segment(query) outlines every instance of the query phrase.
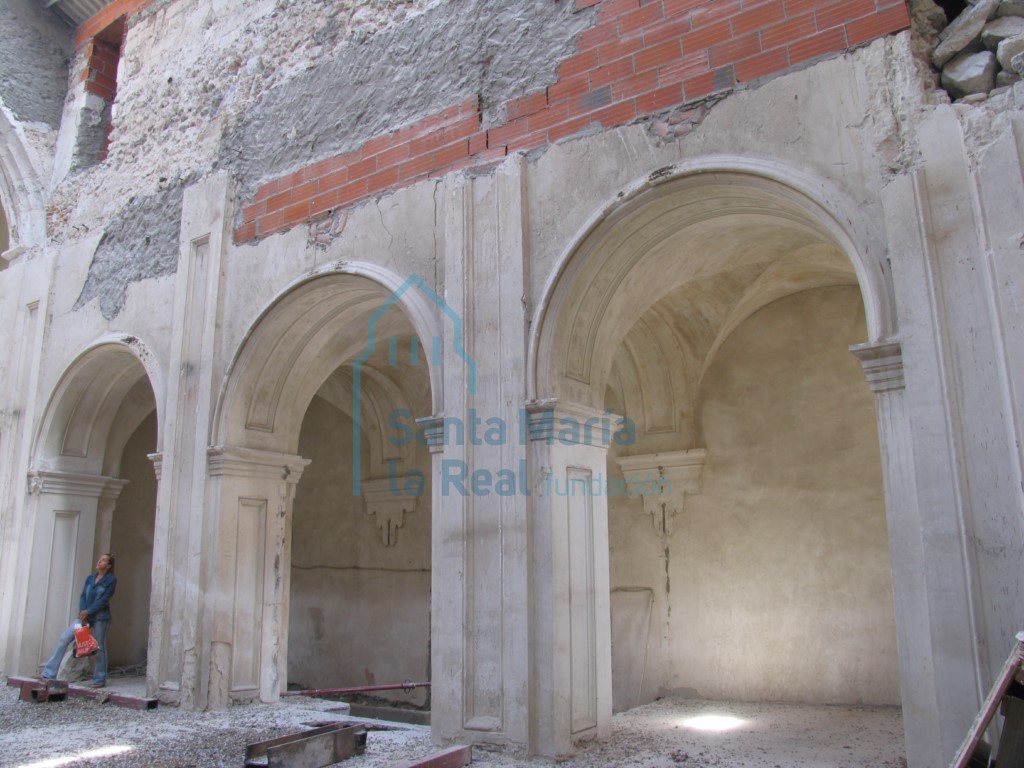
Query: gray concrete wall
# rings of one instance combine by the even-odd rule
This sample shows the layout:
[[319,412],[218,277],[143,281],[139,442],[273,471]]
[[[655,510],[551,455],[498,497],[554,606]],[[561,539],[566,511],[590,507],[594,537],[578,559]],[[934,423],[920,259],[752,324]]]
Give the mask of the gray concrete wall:
[[[429,644],[430,630],[430,527],[429,494],[421,499],[417,509],[406,516],[393,547],[385,546],[373,517],[365,512],[364,499],[352,496],[352,419],[317,396],[307,411],[300,440],[300,455],[311,460],[297,489],[292,534],[292,558],[288,664],[288,683],[304,688],[333,688],[430,680]],[[395,690],[368,695],[420,704],[426,702],[426,691],[421,688],[410,694]]]
[[42,123],[54,129],[58,127],[68,86],[68,59],[71,48],[72,29],[59,20],[55,14],[32,0],[7,0],[0,8],[0,29],[4,29],[4,43],[0,50],[0,99],[14,114],[18,120],[31,123]]

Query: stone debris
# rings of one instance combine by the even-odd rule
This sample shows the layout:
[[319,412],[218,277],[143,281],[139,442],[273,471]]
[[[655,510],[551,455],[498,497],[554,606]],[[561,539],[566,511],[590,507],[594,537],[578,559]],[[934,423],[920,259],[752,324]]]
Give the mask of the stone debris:
[[[101,765],[105,768],[242,768],[246,745],[329,722],[362,722],[368,729],[366,752],[337,764],[342,768],[386,768],[437,753],[429,727],[352,718],[341,703],[309,698],[196,713],[165,706],[144,713],[81,699],[49,703],[21,703],[14,688],[0,689],[0,765]],[[664,768],[668,766],[755,768],[821,768],[906,768],[902,717],[898,707],[828,706],[715,702],[669,697],[613,716],[609,737],[581,745],[579,753],[558,761],[559,768]],[[504,753],[479,746],[473,749],[473,766],[480,768],[551,768],[551,760]],[[713,715],[733,730],[704,730],[699,720]]]
[[1010,74],[1024,75],[1024,68],[1022,64],[1021,54],[1024,53],[1024,34],[1002,40],[998,45],[996,52],[997,61],[1002,68],[1010,72]]
[[964,53],[951,60],[943,70],[941,78],[942,85],[954,99],[961,99],[968,95],[986,93],[995,87],[998,66],[995,55],[989,50],[976,53]]
[[1024,58],[1020,57],[1024,49],[1024,0],[978,0],[971,4],[938,35],[939,42],[932,53],[932,62],[941,72],[941,83],[953,99],[964,99],[970,96],[987,93],[995,88],[1011,85],[1020,80],[1024,70]]

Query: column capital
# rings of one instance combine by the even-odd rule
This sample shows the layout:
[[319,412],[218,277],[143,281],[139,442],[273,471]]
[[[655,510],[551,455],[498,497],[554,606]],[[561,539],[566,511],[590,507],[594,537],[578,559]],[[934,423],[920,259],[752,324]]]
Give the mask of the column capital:
[[877,394],[890,391],[902,390],[905,386],[901,341],[890,338],[879,341],[853,345],[849,347],[852,354],[860,360],[868,382],[873,392]]
[[524,404],[524,411],[529,440],[533,442],[545,441],[549,443],[556,441],[565,445],[586,445],[607,449],[626,420],[610,410],[601,410],[573,402],[548,398],[531,401]]
[[310,460],[297,455],[249,448],[219,445],[209,447],[207,453],[208,468],[211,476],[228,476],[286,480],[293,484],[298,482],[305,467],[309,464]]
[[42,470],[32,470],[28,474],[29,491],[34,494],[59,494],[83,496],[100,499],[115,500],[128,481],[126,480],[105,476]]
[[147,454],[147,458],[153,463],[155,475],[158,482],[162,479],[162,474],[163,456],[162,452],[156,452],[158,453]]
[[444,445],[444,430],[445,418],[443,414],[436,414],[431,416],[416,418],[415,422],[422,435],[430,453],[438,453],[443,451]]

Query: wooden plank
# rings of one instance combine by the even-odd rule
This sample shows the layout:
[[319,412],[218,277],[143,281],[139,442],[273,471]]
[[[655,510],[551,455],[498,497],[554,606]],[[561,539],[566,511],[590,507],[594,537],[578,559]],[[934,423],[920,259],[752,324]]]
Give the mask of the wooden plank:
[[470,746],[456,746],[434,754],[422,759],[402,764],[397,768],[460,768],[472,764],[472,751]]
[[996,680],[978,715],[975,719],[963,743],[951,763],[949,768],[967,768],[973,754],[1008,688],[1020,670],[1024,657],[1024,632],[1019,632],[1016,636],[1016,644],[1009,656],[1000,675]]

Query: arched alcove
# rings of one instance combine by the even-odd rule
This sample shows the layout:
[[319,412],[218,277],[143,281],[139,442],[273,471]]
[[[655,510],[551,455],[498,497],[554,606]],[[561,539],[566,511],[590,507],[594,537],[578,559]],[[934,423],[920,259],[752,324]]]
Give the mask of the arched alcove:
[[[156,478],[149,457],[159,446],[157,393],[163,391],[162,378],[146,345],[136,337],[111,334],[96,341],[68,367],[49,399],[33,449],[30,477],[34,521],[28,583],[23,662],[33,667],[50,652],[51,645],[76,611],[81,582],[101,552],[114,552],[120,588],[111,605],[115,624],[108,641],[110,667],[143,665],[147,656],[152,546],[155,530]],[[116,542],[126,546],[123,556],[113,549]],[[134,481],[137,487],[123,495],[126,486]],[[138,547],[138,542],[149,542],[149,549]]]
[[[416,276],[403,282],[375,268],[349,265],[308,276],[287,288],[258,318],[233,362],[218,410],[216,439],[221,455],[283,467],[294,498],[281,501],[285,521],[279,529],[257,514],[240,514],[230,528],[220,528],[221,549],[236,550],[250,524],[259,528],[265,553],[280,553],[280,566],[267,556],[244,567],[281,576],[273,592],[280,608],[256,618],[257,634],[246,638],[235,635],[234,659],[242,642],[261,648],[270,636],[278,638],[279,662],[274,681],[262,680],[260,696],[271,698],[286,687],[325,688],[429,678],[431,513],[430,506],[430,457],[425,445],[411,438],[417,418],[433,414],[438,353],[432,349],[437,298]],[[247,481],[225,463],[219,492],[222,507],[237,509],[241,499],[265,499],[260,479]],[[230,698],[244,698],[245,670],[236,666],[227,685]],[[380,694],[421,705],[426,702],[422,692]],[[235,603],[247,601],[244,584],[234,581]],[[409,478],[419,479],[418,493],[409,486]],[[237,550],[238,563],[249,555]]]
[[658,171],[622,194],[589,224],[553,274],[532,328],[530,384],[534,402],[552,401],[625,417],[625,430],[607,447],[607,541],[593,541],[594,550],[609,547],[611,698],[597,707],[625,709],[667,694],[752,700],[895,704],[899,699],[896,635],[880,454],[872,393],[849,345],[888,338],[896,329],[890,289],[878,236],[853,205],[831,186],[779,166],[733,158],[715,158]]

